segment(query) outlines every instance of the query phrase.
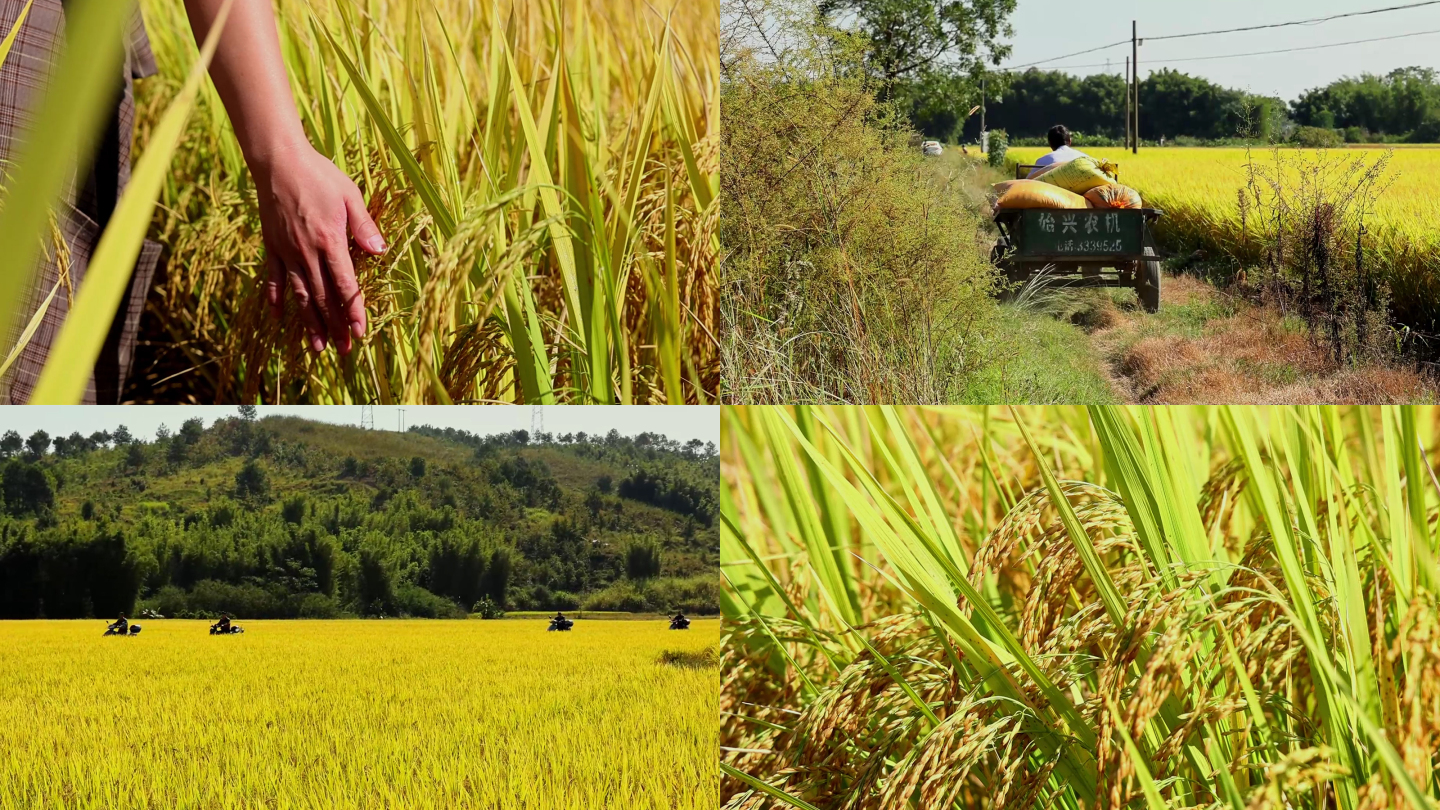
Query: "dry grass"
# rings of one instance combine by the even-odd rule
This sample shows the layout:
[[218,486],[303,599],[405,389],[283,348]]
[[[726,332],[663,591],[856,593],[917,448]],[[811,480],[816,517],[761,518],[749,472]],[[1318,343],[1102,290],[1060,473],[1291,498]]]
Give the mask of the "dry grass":
[[777,31],[752,30],[725,58],[722,190],[726,204],[719,228],[726,251],[722,271],[722,359],[727,401],[741,403],[812,402],[944,402],[965,376],[983,363],[983,336],[994,311],[987,297],[994,283],[986,225],[965,201],[971,167],[927,161],[910,144],[909,120],[881,100],[860,66],[863,53],[834,43],[826,33],[801,25],[779,27],[779,20],[815,20],[814,2],[727,2],[726,16],[739,26],[777,23]]
[[1162,289],[1163,304],[1160,316],[1149,316],[1118,304],[1109,296],[1095,296],[1075,320],[1089,332],[1108,361],[1112,382],[1123,399],[1142,404],[1327,404],[1398,403],[1434,400],[1437,396],[1437,381],[1411,366],[1373,362],[1364,365],[1336,363],[1326,348],[1312,339],[1304,326],[1272,306],[1255,305],[1189,276],[1167,276]]

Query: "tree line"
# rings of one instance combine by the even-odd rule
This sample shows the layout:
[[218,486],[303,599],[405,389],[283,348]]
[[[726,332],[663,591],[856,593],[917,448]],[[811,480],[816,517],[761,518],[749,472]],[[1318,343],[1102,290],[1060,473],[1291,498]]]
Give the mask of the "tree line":
[[[1090,142],[1118,140],[1125,134],[1125,78],[1111,72],[1079,77],[1055,70],[1028,69],[1017,74],[998,69],[1009,56],[1015,0],[767,0],[774,17],[811,18],[841,53],[855,42],[864,52],[863,67],[883,101],[892,102],[923,135],[952,142],[977,140],[981,121],[969,111],[984,103],[988,129],[1006,131],[1012,140],[1039,141],[1053,124],[1064,124]],[[1440,142],[1440,85],[1432,68],[1404,67],[1385,74],[1342,78],[1306,92],[1294,101],[1256,95],[1170,69],[1154,71],[1139,83],[1140,137],[1147,141],[1202,142],[1242,138],[1253,141],[1346,142]],[[761,39],[777,60],[784,61],[777,44]],[[742,5],[731,15],[742,19],[752,8]]]
[[[683,502],[670,509],[619,493],[612,481],[626,476],[613,466],[584,486],[562,485],[549,464],[565,465],[589,444],[557,442],[547,458],[536,457],[530,442],[502,441],[466,463],[452,463],[420,454],[392,457],[342,455],[305,440],[305,430],[352,431],[318,424],[283,430],[244,415],[218,421],[207,430],[198,419],[145,441],[120,428],[58,443],[40,431],[24,439],[12,431],[0,439],[0,616],[9,618],[106,616],[143,607],[178,616],[315,617],[354,615],[462,616],[482,605],[508,609],[609,608],[617,591],[640,595],[642,609],[718,610],[714,569],[719,537]],[[697,476],[707,458],[666,441],[665,449],[646,463],[663,472],[672,463]],[[718,489],[718,462],[711,485]]]
[[[1440,83],[1433,68],[1406,67],[1379,75],[1343,78],[1306,92],[1294,102],[1247,93],[1169,69],[1158,70],[1140,82],[1140,135],[1150,141],[1220,140],[1245,137],[1263,141],[1293,139],[1307,128],[1333,133],[1338,141],[1354,143],[1398,141],[1424,143],[1440,142]],[[995,83],[997,91],[987,104],[987,127],[1004,130],[1014,139],[1040,139],[1053,124],[1062,123],[1085,139],[1119,139],[1124,136],[1125,84],[1121,77],[1104,73],[1078,77],[1058,71],[1031,69]],[[937,137],[977,139],[979,118],[971,118],[959,129],[943,118],[927,118],[924,106],[913,109],[915,126]]]
[[[997,92],[986,103],[986,127],[1005,131],[1012,139],[1043,138],[1051,126],[1063,124],[1084,138],[1117,140],[1124,137],[1126,86],[1122,77],[1107,73],[1078,77],[1062,72],[1032,69],[994,83]],[[1201,78],[1166,69],[1154,72],[1140,82],[1140,136],[1146,140],[1187,138],[1214,140],[1240,137],[1245,134],[1264,139],[1281,135],[1285,126],[1285,102],[1230,89]],[[942,133],[948,138],[978,139],[980,121],[977,116],[964,122],[964,129]],[[914,121],[921,130],[933,130],[944,122],[932,122],[921,118]]]

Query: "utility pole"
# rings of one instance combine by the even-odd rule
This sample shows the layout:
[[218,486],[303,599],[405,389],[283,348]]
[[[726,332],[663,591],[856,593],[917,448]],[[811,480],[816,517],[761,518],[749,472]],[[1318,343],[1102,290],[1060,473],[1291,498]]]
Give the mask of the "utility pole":
[[981,87],[981,101],[980,134],[979,139],[982,152],[988,153],[988,139],[986,131],[986,77],[982,72]]
[[1124,147],[1128,149],[1131,145],[1131,96],[1132,92],[1131,81],[1131,73],[1130,56],[1125,57],[1125,87],[1124,91],[1125,99],[1125,136]]
[[1133,124],[1134,139],[1132,143],[1132,154],[1138,154],[1139,130],[1139,113],[1138,46],[1139,42],[1137,30],[1137,22],[1132,19],[1132,61],[1133,69],[1132,76],[1134,96],[1133,106],[1134,126]]

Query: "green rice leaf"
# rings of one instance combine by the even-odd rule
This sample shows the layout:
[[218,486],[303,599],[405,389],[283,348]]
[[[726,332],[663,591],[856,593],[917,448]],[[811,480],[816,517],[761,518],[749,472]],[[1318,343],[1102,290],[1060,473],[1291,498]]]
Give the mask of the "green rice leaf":
[[37,269],[36,259],[42,254],[41,237],[55,203],[75,169],[75,156],[92,152],[99,138],[122,63],[122,38],[114,32],[125,30],[135,5],[127,0],[75,0],[67,5],[67,43],[45,93],[39,100],[31,126],[14,154],[13,170],[5,180],[5,201],[0,216],[0,243],[7,247],[0,255],[0,335],[9,327]]
[[225,0],[186,82],[153,131],[148,147],[141,156],[90,261],[81,288],[52,349],[30,400],[34,404],[79,404],[125,290],[149,226],[156,199],[215,50],[234,0]]

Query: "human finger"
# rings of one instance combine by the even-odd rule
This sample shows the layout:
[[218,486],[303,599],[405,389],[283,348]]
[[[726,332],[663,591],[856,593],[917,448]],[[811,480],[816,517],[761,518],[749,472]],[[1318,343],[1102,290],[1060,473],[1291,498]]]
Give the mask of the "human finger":
[[264,285],[266,298],[272,318],[279,320],[283,315],[283,297],[285,285],[287,281],[283,262],[276,252],[267,248],[266,253],[267,279]]
[[286,259],[285,266],[291,289],[297,300],[299,313],[307,334],[307,342],[311,350],[317,354],[323,351],[326,345],[324,325],[315,308],[307,273],[303,270],[304,265],[300,261]]
[[381,255],[386,249],[386,245],[378,227],[370,216],[360,192],[352,186],[352,192],[344,195],[350,233],[360,247],[373,255]]
[[348,249],[332,246],[322,254],[328,271],[327,279],[331,285],[333,305],[340,309],[346,328],[344,342],[336,337],[337,346],[343,354],[349,352],[349,337],[363,338],[366,328],[366,315],[363,295],[360,290]]

